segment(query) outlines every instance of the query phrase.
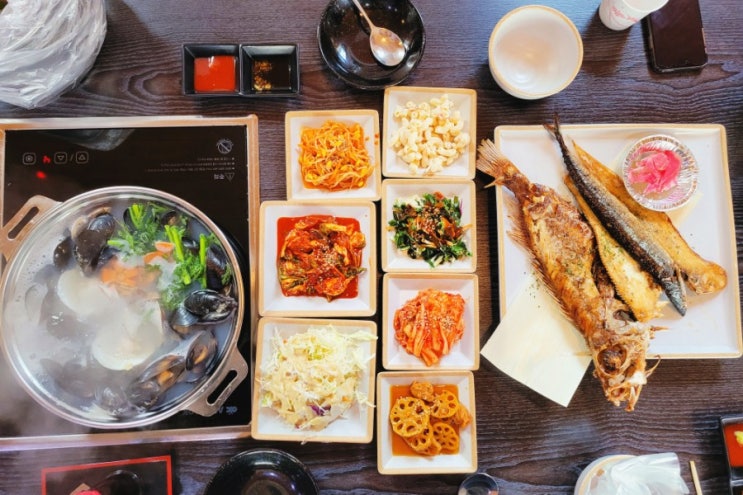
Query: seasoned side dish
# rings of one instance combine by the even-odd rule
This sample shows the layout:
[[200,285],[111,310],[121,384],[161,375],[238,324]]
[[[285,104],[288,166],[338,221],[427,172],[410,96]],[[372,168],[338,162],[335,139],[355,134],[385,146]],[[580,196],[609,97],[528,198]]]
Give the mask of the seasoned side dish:
[[325,215],[310,215],[301,217],[283,217],[278,220],[278,244],[277,267],[280,286],[284,296],[315,296],[324,297],[329,301],[341,297],[356,297],[358,289],[358,276],[366,270],[362,267],[362,251],[366,244],[365,235],[361,232],[358,220],[349,218],[341,218]]
[[456,385],[435,385],[426,381],[415,381],[408,385],[394,385],[391,391],[392,405],[389,414],[389,421],[393,433],[392,450],[395,455],[420,455],[431,456],[443,454],[457,454],[460,449],[460,430],[468,426],[472,418],[466,406],[459,401]]
[[423,360],[426,366],[432,366],[438,363],[443,356],[449,354],[453,345],[460,341],[464,333],[464,320],[465,302],[463,297],[459,294],[453,294],[430,288],[421,291],[413,298],[405,302],[400,308],[395,311],[393,322],[396,341],[409,353]]
[[324,189],[330,191],[337,191],[362,188],[372,174],[375,166],[370,157],[366,145],[369,137],[365,135],[363,127],[357,123],[347,124],[329,119],[319,128],[309,127],[302,129],[299,146],[300,151],[299,158],[300,173],[305,186],[309,188]]
[[447,197],[438,191],[407,199],[397,199],[393,205],[392,218],[389,222],[389,230],[393,232],[393,241],[396,247],[404,252],[412,259],[423,259],[432,267],[445,263],[471,256],[471,252],[465,243],[464,236],[470,225],[461,225],[462,211],[458,196]]

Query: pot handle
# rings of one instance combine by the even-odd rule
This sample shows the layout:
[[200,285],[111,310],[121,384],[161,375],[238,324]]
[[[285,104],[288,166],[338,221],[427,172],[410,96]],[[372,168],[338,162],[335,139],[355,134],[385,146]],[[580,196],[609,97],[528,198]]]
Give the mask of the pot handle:
[[[209,380],[210,385],[203,390],[199,395],[202,399],[195,402],[184,408],[202,416],[211,416],[217,413],[227,399],[235,389],[248,375],[248,367],[247,363],[237,348],[233,348],[232,352],[226,357],[227,360],[217,380]],[[215,398],[211,397],[219,391],[219,395]]]
[[0,227],[0,252],[6,261],[11,259],[24,239],[37,223],[42,214],[60,203],[42,195],[37,195],[30,198],[6,224]]

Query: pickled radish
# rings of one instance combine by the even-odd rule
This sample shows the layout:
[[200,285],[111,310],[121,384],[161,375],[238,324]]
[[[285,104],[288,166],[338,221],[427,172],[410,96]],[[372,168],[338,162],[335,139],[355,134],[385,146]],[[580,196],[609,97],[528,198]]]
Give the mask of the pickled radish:
[[680,156],[672,150],[659,150],[649,149],[647,150],[641,150],[641,159],[637,161],[629,171],[628,176],[629,181],[633,184],[643,183],[647,184],[644,191],[645,194],[654,193],[662,193],[676,186],[682,163]]

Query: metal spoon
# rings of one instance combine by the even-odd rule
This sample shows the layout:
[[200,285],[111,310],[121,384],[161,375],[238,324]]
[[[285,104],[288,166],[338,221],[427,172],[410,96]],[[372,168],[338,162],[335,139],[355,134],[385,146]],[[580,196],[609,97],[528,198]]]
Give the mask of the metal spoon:
[[397,34],[386,28],[379,27],[372,23],[365,11],[358,0],[353,0],[353,2],[370,27],[370,44],[372,52],[377,61],[386,66],[396,66],[402,61],[406,53],[406,48],[401,39]]

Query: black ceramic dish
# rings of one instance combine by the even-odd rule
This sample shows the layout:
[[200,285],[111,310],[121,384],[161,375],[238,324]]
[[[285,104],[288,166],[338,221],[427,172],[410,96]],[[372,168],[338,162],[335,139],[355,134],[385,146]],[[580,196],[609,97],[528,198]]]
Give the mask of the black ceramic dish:
[[[300,85],[298,47],[296,44],[183,44],[182,79],[183,95],[197,97],[284,97],[298,94]],[[221,55],[233,56],[235,61],[235,84],[234,91],[198,91],[195,87],[195,62],[197,58],[216,56]]]
[[318,29],[318,40],[321,54],[329,68],[340,78],[350,85],[362,89],[374,90],[396,85],[405,80],[422,59],[425,43],[425,30],[419,13],[409,0],[360,0],[372,22],[395,32],[400,36],[407,49],[405,57],[397,67],[387,67],[377,62],[372,55],[369,42],[369,29],[351,0],[331,0],[323,13]]
[[240,60],[242,77],[241,84],[241,94],[248,96],[292,96],[298,93],[300,84],[298,56],[298,48],[296,44],[287,44],[283,45],[240,45]]
[[[239,62],[239,45],[235,44],[183,44],[182,78],[183,94],[190,96],[239,96],[240,71]],[[195,59],[203,57],[219,56],[226,55],[234,57],[235,63],[235,90],[227,92],[222,91],[218,92],[204,92],[196,91],[195,86]]]
[[308,468],[296,458],[289,454],[280,450],[272,449],[254,449],[237,454],[221,466],[206,488],[205,495],[256,495],[263,494],[286,495],[315,495],[320,492]]

